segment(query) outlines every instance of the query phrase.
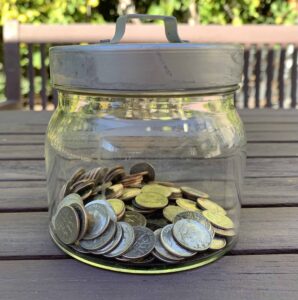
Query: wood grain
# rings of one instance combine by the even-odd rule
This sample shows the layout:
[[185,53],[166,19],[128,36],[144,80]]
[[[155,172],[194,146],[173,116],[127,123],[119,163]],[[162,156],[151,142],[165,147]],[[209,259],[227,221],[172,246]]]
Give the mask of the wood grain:
[[15,181],[11,182],[0,182],[0,211],[42,211],[47,210],[48,205],[47,200],[46,186],[46,182],[34,181]]
[[[298,171],[297,167],[298,162],[298,158],[248,158],[247,163],[245,177],[249,178],[262,177],[298,177]],[[0,181],[9,180],[45,180],[45,165],[43,160],[0,160]]]
[[[298,157],[298,143],[286,143],[248,143],[247,148],[247,153],[248,157],[252,158],[257,157],[265,157]],[[27,145],[18,144],[10,145],[1,145],[1,135],[0,137],[0,160],[23,160],[32,159],[39,160],[44,159],[44,144]]]
[[97,269],[72,260],[46,260],[0,261],[0,278],[1,298],[7,300],[36,300],[45,299],[49,300],[66,299],[78,300],[82,299],[111,300],[144,300],[149,299],[162,300],[179,300],[183,299],[218,300],[269,300],[296,299],[298,292],[298,254],[286,255],[227,256],[215,263],[196,270],[175,274],[150,276],[140,275],[126,275]]
[[[242,205],[246,207],[280,206],[298,206],[298,177],[294,177],[292,178],[246,178],[244,181],[243,190]],[[43,211],[47,210],[47,204],[46,181],[0,181],[0,211]]]
[[[297,237],[298,227],[297,216],[298,212],[298,208],[287,208],[243,208],[241,217],[240,236],[239,241],[232,252],[233,254],[260,253],[285,253],[298,251],[298,241]],[[33,257],[38,258],[61,255],[63,254],[54,244],[51,240],[48,233],[48,213],[44,212],[21,212],[16,213],[2,213],[0,220],[0,228],[3,228],[0,232],[0,258],[4,259],[20,257]]]

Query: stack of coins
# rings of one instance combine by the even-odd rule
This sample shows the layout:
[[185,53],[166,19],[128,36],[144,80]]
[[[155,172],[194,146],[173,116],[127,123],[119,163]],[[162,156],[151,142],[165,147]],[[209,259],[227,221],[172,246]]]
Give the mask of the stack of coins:
[[54,233],[62,243],[71,247],[78,252],[99,255],[124,262],[148,264],[156,260],[171,264],[178,264],[205,252],[225,249],[228,241],[236,235],[234,224],[225,209],[215,202],[211,200],[208,194],[191,187],[178,186],[174,183],[168,182],[156,181],[154,168],[144,161],[131,167],[129,174],[126,174],[125,169],[119,165],[110,169],[98,167],[87,171],[81,168],[74,173],[61,189],[59,201],[52,219]]

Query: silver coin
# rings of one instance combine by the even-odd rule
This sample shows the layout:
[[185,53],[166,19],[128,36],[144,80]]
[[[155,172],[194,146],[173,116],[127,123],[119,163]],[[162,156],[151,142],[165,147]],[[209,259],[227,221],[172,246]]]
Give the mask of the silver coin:
[[155,236],[152,230],[143,226],[135,226],[134,229],[135,236],[135,240],[133,244],[130,248],[126,253],[122,255],[122,257],[134,260],[139,259],[145,257],[149,254],[150,254],[153,249],[155,245]]
[[101,255],[107,253],[111,251],[115,248],[117,247],[117,246],[120,242],[122,237],[123,231],[121,225],[118,224],[120,223],[116,223],[116,232],[113,238],[108,244],[101,248],[95,251],[92,251],[93,254],[97,255]]
[[121,225],[123,232],[122,238],[120,242],[117,247],[110,252],[109,252],[103,255],[106,257],[118,257],[127,252],[134,242],[135,237],[134,230],[132,226],[124,222],[117,222]]
[[84,240],[84,239],[80,241],[80,246],[85,249],[91,251],[99,249],[107,245],[113,238],[115,234],[116,230],[116,223],[112,221],[110,221],[109,225],[105,231],[98,237],[94,239],[88,240]]
[[182,246],[192,251],[203,251],[208,249],[212,241],[213,236],[211,232],[203,225],[197,221],[189,219],[182,219],[175,223],[173,229],[173,235],[176,241]]
[[174,219],[174,224],[180,220],[183,219],[189,219],[194,220],[200,223],[206,227],[212,234],[212,238],[213,238],[215,233],[212,225],[207,218],[204,217],[200,212],[194,211],[184,211],[186,212],[182,212],[176,215]]
[[177,243],[172,234],[173,224],[169,224],[163,228],[160,235],[160,239],[163,246],[172,254],[179,257],[190,257],[196,254],[196,252],[191,251],[187,249],[186,249]]
[[180,262],[176,260],[171,260],[165,257],[164,257],[154,249],[152,252],[152,255],[159,260],[163,262],[165,262],[171,264],[176,264]]
[[83,202],[80,195],[75,193],[72,193],[64,197],[61,201],[57,206],[56,211],[56,216],[58,212],[63,206],[70,206],[74,203],[78,203],[83,205]]
[[113,222],[117,222],[117,217],[114,210],[111,205],[110,203],[103,199],[101,199],[95,198],[97,199],[93,200],[86,205],[86,207],[89,205],[96,203],[101,204],[105,207],[108,214],[110,218]]
[[55,232],[60,241],[61,241],[65,244],[70,244],[74,243],[77,239],[79,235],[80,227],[80,221],[78,215],[76,211],[73,207],[69,206],[65,206],[60,209],[54,222],[55,224]]
[[88,250],[84,249],[77,244],[71,244],[73,245],[68,245],[76,251],[84,254],[89,254],[90,252]]
[[171,253],[166,250],[166,249],[162,244],[160,240],[160,234],[162,230],[160,227],[159,229],[155,230],[154,232],[156,243],[155,241],[155,246],[154,250],[163,257],[170,260],[177,261],[183,260],[183,258],[172,255]]
[[92,239],[93,239],[99,236],[105,231],[109,224],[110,220],[110,218],[106,210],[105,206],[101,205],[103,204],[96,203],[90,204],[92,203],[88,203],[85,207],[86,210],[89,215],[88,226],[87,232],[86,233],[84,237],[85,240]]

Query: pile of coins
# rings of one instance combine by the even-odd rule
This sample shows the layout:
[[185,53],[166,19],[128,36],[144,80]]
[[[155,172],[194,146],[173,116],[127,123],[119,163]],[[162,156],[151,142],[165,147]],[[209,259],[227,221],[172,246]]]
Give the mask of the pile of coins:
[[157,260],[174,265],[204,252],[224,249],[227,245],[227,240],[236,235],[233,222],[222,207],[210,199],[209,195],[192,187],[179,186],[170,182],[156,181],[154,168],[146,162],[136,164],[131,167],[129,174],[125,172],[124,167],[120,165],[110,169],[98,167],[87,172],[83,169],[78,169],[60,191],[60,198],[52,219],[52,223],[55,234],[62,243],[71,247],[76,251],[93,255],[99,255],[125,262],[136,263],[148,263]]

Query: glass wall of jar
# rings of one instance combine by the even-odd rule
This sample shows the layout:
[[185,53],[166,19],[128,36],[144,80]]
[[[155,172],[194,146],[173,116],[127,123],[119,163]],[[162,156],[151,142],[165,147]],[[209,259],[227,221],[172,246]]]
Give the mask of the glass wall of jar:
[[[91,264],[110,269],[138,272],[167,272],[181,270],[205,264],[218,258],[231,248],[236,241],[239,229],[241,194],[241,190],[245,160],[245,146],[246,142],[242,123],[234,106],[233,93],[212,95],[186,96],[138,97],[87,95],[60,91],[59,96],[59,104],[49,124],[46,140],[46,162],[51,233],[54,239],[63,250],[77,258]],[[146,264],[118,260],[94,254],[90,251],[81,251],[79,240],[69,245],[62,244],[55,232],[54,220],[62,200],[68,194],[76,192],[82,196],[85,205],[95,199],[111,199],[110,186],[105,186],[102,178],[96,183],[76,190],[77,184],[69,181],[75,173],[82,168],[87,172],[95,168],[106,168],[110,170],[122,165],[128,177],[132,167],[139,163],[146,163],[153,167],[155,176],[151,183],[144,179],[133,187],[141,189],[153,183],[177,188],[181,191],[172,197],[168,194],[168,202],[166,206],[177,206],[187,210],[197,211],[204,215],[204,211],[221,209],[213,206],[217,204],[223,208],[226,216],[233,223],[225,226],[225,221],[210,218],[217,241],[220,245],[197,254],[176,264],[155,260]],[[164,207],[144,215],[147,220],[147,227],[156,230],[172,223],[163,215]],[[134,209],[141,211],[133,198],[124,201],[127,211]],[[188,194],[186,187],[204,192],[208,196]],[[111,184],[125,183],[125,176],[120,177]],[[125,188],[129,188],[129,182],[122,192],[111,197],[122,199]],[[183,202],[178,199],[187,199],[193,203]],[[213,202],[206,203],[206,197]],[[222,246],[223,239],[226,244]],[[123,220],[124,215],[118,221]]]

